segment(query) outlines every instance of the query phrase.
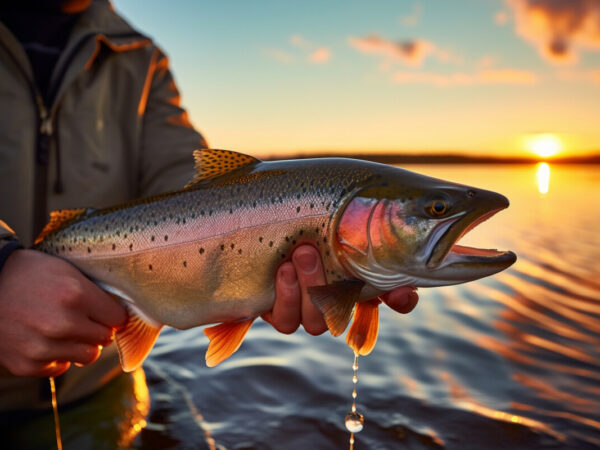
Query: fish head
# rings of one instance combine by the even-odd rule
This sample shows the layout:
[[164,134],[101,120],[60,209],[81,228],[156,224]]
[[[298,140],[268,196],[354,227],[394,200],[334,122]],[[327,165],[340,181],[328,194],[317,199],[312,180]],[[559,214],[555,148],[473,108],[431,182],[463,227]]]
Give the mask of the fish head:
[[458,240],[472,229],[509,205],[508,199],[502,195],[494,192],[445,181],[394,168],[388,176],[379,176],[374,183],[356,191],[346,203],[337,223],[336,234],[336,254],[345,268],[355,276],[382,291],[387,291],[402,285],[425,286],[451,285],[474,280],[491,275],[507,268],[516,261],[516,255],[509,251],[473,248],[457,245]]

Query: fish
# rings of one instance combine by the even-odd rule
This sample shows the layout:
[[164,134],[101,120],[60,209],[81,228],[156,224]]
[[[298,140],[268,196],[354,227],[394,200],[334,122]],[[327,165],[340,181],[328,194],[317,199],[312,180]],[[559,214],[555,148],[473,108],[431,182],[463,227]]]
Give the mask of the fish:
[[272,309],[275,299],[275,273],[282,263],[289,260],[296,247],[308,243],[321,253],[327,284],[307,289],[312,301],[321,312],[332,335],[340,336],[354,318],[346,339],[358,354],[368,354],[377,339],[378,316],[376,303],[368,301],[401,286],[431,287],[463,283],[495,274],[517,261],[512,251],[470,248],[456,244],[464,234],[510,204],[507,198],[498,193],[429,177],[400,168],[351,158],[320,158],[296,160],[262,161],[251,156],[227,150],[203,149],[194,151],[195,177],[182,189],[103,209],[83,208],[54,211],[33,248],[68,261],[127,308],[128,322],[115,336],[123,371],[133,371],[144,362],[164,325],[182,330],[210,324],[204,331],[210,340],[205,358],[208,366],[216,366],[237,351],[255,318]]

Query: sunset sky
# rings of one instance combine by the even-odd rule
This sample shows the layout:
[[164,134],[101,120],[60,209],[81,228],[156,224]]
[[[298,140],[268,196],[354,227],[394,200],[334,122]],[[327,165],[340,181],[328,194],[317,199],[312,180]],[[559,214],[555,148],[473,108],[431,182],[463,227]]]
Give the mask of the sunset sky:
[[562,156],[600,151],[600,0],[498,0],[294,1],[222,1],[218,2],[138,0],[114,0],[115,9],[166,51],[191,119],[215,148],[224,148],[260,155],[287,155],[298,152],[327,151],[399,151],[413,153],[459,152],[489,155],[529,155],[535,150],[536,136],[559,143]]

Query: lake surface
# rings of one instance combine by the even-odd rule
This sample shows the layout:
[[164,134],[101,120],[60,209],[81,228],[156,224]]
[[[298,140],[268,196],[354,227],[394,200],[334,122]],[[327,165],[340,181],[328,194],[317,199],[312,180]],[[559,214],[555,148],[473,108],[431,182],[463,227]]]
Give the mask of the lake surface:
[[[420,289],[420,303],[412,313],[402,316],[382,307],[379,340],[371,355],[359,358],[358,409],[365,417],[365,429],[356,436],[355,449],[528,449],[532,448],[577,449],[600,448],[600,167],[596,166],[408,166],[409,170],[501,192],[509,198],[512,206],[470,233],[461,242],[466,245],[514,250],[520,259],[507,271],[486,279],[454,287]],[[348,435],[343,422],[351,404],[353,354],[342,339],[325,335],[314,337],[300,331],[290,336],[281,335],[260,320],[252,328],[238,353],[214,369],[204,367],[204,353],[208,343],[201,329],[164,331],[144,368],[150,396],[150,411],[130,433],[138,433],[131,446],[140,449],[194,449],[213,448],[242,449],[348,449]],[[146,400],[142,373],[137,376],[142,400]],[[147,412],[141,400],[140,416]]]

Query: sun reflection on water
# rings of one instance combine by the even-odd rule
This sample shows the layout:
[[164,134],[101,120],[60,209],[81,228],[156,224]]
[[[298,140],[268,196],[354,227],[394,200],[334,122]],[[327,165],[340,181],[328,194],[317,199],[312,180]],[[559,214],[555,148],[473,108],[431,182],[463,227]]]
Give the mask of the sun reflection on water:
[[541,194],[547,194],[549,190],[550,174],[550,168],[548,164],[544,162],[538,164],[536,177],[537,179],[538,189]]

